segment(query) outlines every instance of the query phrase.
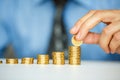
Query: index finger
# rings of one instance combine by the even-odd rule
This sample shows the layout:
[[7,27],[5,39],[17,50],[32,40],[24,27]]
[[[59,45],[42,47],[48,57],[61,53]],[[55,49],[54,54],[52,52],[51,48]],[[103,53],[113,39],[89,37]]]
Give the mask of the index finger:
[[71,28],[70,33],[73,34],[77,34],[82,24],[90,17],[95,13],[95,10],[91,10],[93,11],[90,11],[84,16],[75,23],[74,27]]
[[90,17],[85,21],[84,22],[81,26],[78,33],[77,32],[76,39],[79,40],[83,40],[85,38],[89,31],[90,30],[96,26],[97,24],[101,22],[103,17],[104,17],[104,13],[102,16],[102,12],[96,13],[95,11],[94,15],[93,15]]

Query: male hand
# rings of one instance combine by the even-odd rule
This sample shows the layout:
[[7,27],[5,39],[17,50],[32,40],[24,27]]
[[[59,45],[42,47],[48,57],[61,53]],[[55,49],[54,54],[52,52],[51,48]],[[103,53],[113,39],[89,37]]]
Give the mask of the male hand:
[[[75,39],[76,37],[76,40],[83,40],[84,43],[91,44],[99,44],[103,50],[107,53],[114,53],[116,52],[120,54],[120,10],[93,10],[89,12],[79,20],[78,20],[74,26],[70,31],[71,34],[75,34],[76,35]],[[107,24],[107,25],[103,30],[101,34],[93,33],[94,32],[89,32],[90,28],[91,29],[100,22],[104,22],[103,23]]]

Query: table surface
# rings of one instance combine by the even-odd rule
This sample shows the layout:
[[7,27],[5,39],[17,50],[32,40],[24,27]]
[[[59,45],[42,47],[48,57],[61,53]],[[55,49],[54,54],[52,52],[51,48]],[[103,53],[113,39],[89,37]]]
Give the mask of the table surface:
[[3,64],[0,64],[0,80],[120,80],[120,62],[115,61],[117,62],[111,61],[113,62],[107,61],[83,61],[82,60],[81,65],[77,66],[69,65],[67,60],[66,59],[66,64],[64,65],[54,65],[52,64],[52,60],[50,60],[50,64],[46,65],[40,65],[36,64],[36,60],[35,59],[35,63],[30,65],[20,64],[21,63],[17,64],[5,64],[5,60],[3,59],[2,58]]

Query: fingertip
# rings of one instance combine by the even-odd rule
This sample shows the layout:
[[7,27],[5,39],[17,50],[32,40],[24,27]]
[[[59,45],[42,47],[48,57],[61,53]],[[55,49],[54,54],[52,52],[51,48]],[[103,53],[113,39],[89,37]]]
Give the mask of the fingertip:
[[111,54],[114,54],[115,52],[116,51],[111,51]]
[[76,33],[75,32],[72,28],[69,32],[72,34]]
[[78,30],[77,26],[75,26],[71,28],[70,33],[72,34],[76,34]]
[[104,51],[108,54],[111,52],[108,50]]

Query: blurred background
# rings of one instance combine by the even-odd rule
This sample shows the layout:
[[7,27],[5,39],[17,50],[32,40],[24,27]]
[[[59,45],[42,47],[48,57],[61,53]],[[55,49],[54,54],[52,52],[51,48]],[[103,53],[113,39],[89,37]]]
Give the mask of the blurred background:
[[[55,51],[65,51],[66,55],[66,59],[67,57],[67,37],[66,32],[65,32],[63,23],[62,18],[62,13],[65,3],[66,5],[67,0],[53,0],[54,5],[55,9],[54,15],[55,17],[54,18],[53,29],[52,36],[50,41],[49,48],[47,52],[47,53],[51,55],[52,52]],[[8,44],[8,45],[3,48],[5,49],[3,49],[1,54],[4,54],[0,57],[11,58],[17,57],[15,54],[15,53],[14,49],[11,43]],[[6,2],[10,2],[8,1],[6,0]],[[45,0],[48,1],[50,0]]]
[[[65,52],[65,56],[67,59],[68,53],[68,46],[71,46],[71,39],[72,35],[68,32],[74,25],[76,21],[82,17],[91,10],[107,10],[120,9],[120,1],[118,0],[101,0],[103,1],[95,0],[86,0],[88,1],[80,0],[0,0],[0,57],[3,58],[11,58],[15,57],[19,58],[26,57],[37,57],[37,54],[50,54],[50,56],[53,51],[63,51]],[[81,59],[84,60],[120,60],[120,55],[118,54],[107,54],[101,49],[99,45],[92,44],[92,45],[87,44],[83,44],[81,47],[81,54],[82,52]],[[97,25],[93,29],[89,30],[92,32],[101,33],[103,28],[107,25],[101,23]]]

